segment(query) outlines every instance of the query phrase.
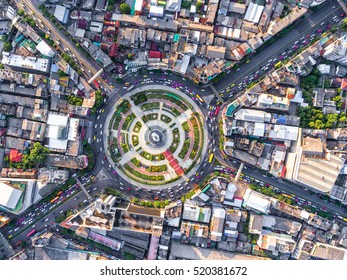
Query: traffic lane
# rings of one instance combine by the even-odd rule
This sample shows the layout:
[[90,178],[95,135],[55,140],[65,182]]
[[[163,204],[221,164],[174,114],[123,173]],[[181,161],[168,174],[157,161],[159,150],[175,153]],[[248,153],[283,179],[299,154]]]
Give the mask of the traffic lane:
[[[21,6],[27,11],[26,7],[30,10],[33,15],[39,18],[40,22],[44,22],[45,24],[55,36],[59,39],[62,44],[64,43],[67,48],[64,48],[65,51],[71,52],[78,57],[80,61],[83,61],[84,65],[93,75],[97,73],[101,68],[96,62],[92,60],[92,63],[88,60],[80,50],[67,38],[65,36],[59,29],[43,16],[42,13],[35,4],[32,3],[32,1],[22,0],[15,0],[16,4]],[[109,85],[101,78],[97,78],[106,88],[110,89]]]
[[254,172],[256,171],[248,169],[241,172],[244,173],[244,174],[274,186],[287,192],[303,198],[321,207],[324,207],[329,209],[330,211],[335,212],[339,214],[345,215],[347,214],[347,210],[344,209],[336,205],[329,202],[322,201],[317,194],[310,194],[306,191],[302,189],[294,184],[292,184],[284,182],[279,182],[278,179],[275,179],[271,177],[265,177],[261,174],[258,172]]
[[300,27],[299,29],[295,27],[284,37],[280,38],[275,42],[269,46],[263,51],[258,54],[256,54],[250,58],[251,63],[242,65],[241,71],[232,71],[218,82],[215,86],[217,90],[222,91],[226,87],[231,84],[236,83],[243,77],[247,76],[252,69],[258,67],[263,64],[272,58],[274,58],[283,52],[285,47],[292,46],[294,42],[300,39],[304,35],[303,32],[309,33],[313,33],[319,28],[321,23],[324,21],[332,23],[332,18],[335,14],[339,16],[343,11],[342,9],[338,4],[334,9],[322,8],[316,13],[307,19],[302,20],[298,26]]
[[[251,58],[251,63],[247,64],[243,64],[241,70],[243,71],[236,72],[233,83],[237,83],[241,77],[245,77],[250,71],[250,69],[255,68],[254,65],[259,66],[260,64],[260,68],[266,64],[266,62],[272,58],[274,58],[283,52],[288,45],[291,45],[303,34],[294,28],[286,37],[280,38],[273,44],[266,48],[266,52],[261,52],[258,57],[257,54]],[[320,22],[324,21],[327,18],[334,16],[330,14],[334,14],[338,15],[341,11],[341,9],[336,9],[338,10],[330,11],[328,10],[323,12],[330,13],[324,17]],[[309,33],[314,33],[316,29],[319,25],[305,30],[308,31],[312,31]],[[301,28],[305,28],[305,25],[301,26],[300,24]],[[267,54],[271,53],[271,57]],[[267,56],[267,60],[263,58]],[[221,86],[220,82],[217,86]],[[289,42],[287,41],[289,37]]]

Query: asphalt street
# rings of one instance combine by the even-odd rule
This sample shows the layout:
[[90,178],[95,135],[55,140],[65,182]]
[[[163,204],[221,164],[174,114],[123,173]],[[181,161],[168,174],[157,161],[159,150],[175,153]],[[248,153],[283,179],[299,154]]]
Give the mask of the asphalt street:
[[[221,91],[233,83],[237,84],[252,73],[267,64],[270,59],[277,57],[285,50],[293,46],[294,42],[306,35],[314,33],[323,21],[327,23],[334,15],[338,15],[343,12],[335,0],[325,2],[319,11],[311,14],[296,24],[294,28],[284,37],[279,39],[265,50],[250,57],[250,63],[241,65],[239,71],[231,71],[215,86],[217,90]],[[149,190],[131,186],[119,176],[115,175],[104,158],[105,148],[102,141],[95,141],[93,145],[96,156],[96,163],[91,175],[96,175],[102,170],[109,178],[99,181],[94,181],[87,188],[92,196],[96,195],[103,187],[110,186],[129,196],[152,200],[156,198],[174,200],[178,199],[193,188],[195,184],[202,180],[204,176],[192,176],[193,180],[185,184],[181,184],[172,189],[158,190]],[[269,177],[264,177],[262,173],[252,169],[246,169],[243,173],[266,183],[273,185],[282,190],[304,198],[321,207],[338,214],[346,216],[346,210],[332,203],[323,201],[316,195],[311,194],[300,187],[290,183]],[[101,139],[101,133],[105,128],[101,128],[114,103],[118,101],[126,92],[121,85],[117,85],[111,75],[106,75],[106,79],[102,83],[108,95],[108,100],[103,108],[105,111],[96,115],[92,128],[97,138]],[[45,227],[44,218],[49,219],[51,227],[56,216],[69,209],[75,208],[87,198],[81,190],[78,194],[60,204],[55,210],[43,216],[9,241],[13,245],[20,240],[27,240],[26,234],[34,227],[38,229]],[[31,5],[30,1],[24,0],[15,0],[26,4],[56,36],[60,38],[64,47],[68,47],[81,61],[84,68],[94,73],[99,69],[95,61],[91,62],[84,57],[60,32],[52,27],[50,22],[40,17],[40,12]],[[179,83],[204,97],[211,96],[213,92],[208,88],[202,89],[183,79],[174,75],[152,73],[144,74],[153,80],[153,84],[159,83],[161,79],[165,80],[170,79]],[[216,131],[217,121],[207,117],[210,137],[210,149],[219,160],[223,163],[219,149],[219,137]],[[201,162],[198,174],[203,171],[205,175],[213,171],[213,167],[206,163],[206,159]],[[144,75],[136,74],[125,77],[125,82],[133,83],[144,79]],[[7,238],[8,234],[8,227],[6,226],[0,230]],[[207,104],[202,107],[204,115],[208,116]],[[226,162],[228,166],[238,168],[238,164]],[[217,99],[213,99],[213,105]]]
[[217,90],[221,91],[232,84],[237,84],[243,81],[245,77],[250,75],[266,65],[270,59],[278,58],[285,50],[292,47],[297,40],[302,41],[302,37],[311,34],[315,33],[317,29],[321,28],[321,22],[328,23],[334,24],[332,19],[335,15],[339,16],[344,11],[337,2],[336,0],[331,0],[322,4],[320,9],[316,12],[309,11],[306,15],[305,19],[299,20],[295,23],[295,27],[288,32],[284,37],[278,39],[264,50],[260,53],[256,53],[250,57],[250,63],[242,64],[239,71],[232,70],[216,84],[214,85]]

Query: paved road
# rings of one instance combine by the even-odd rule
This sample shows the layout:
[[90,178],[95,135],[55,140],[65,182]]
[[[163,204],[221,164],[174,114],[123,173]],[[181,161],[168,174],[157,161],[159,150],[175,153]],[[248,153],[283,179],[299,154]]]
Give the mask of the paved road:
[[[292,30],[288,34],[285,38],[280,39],[264,51],[251,58],[251,63],[247,64],[241,66],[241,70],[237,72],[232,71],[215,86],[220,91],[227,85],[241,81],[248,75],[259,67],[263,66],[272,57],[276,57],[288,46],[292,46],[293,42],[306,34],[314,32],[321,22],[341,13],[342,9],[336,4],[336,8],[330,8],[337,3],[335,0],[325,4],[323,8],[309,18],[302,21]],[[95,176],[101,169],[110,177],[102,181],[94,182],[88,187],[92,196],[98,193],[104,186],[110,186],[125,193],[126,195],[152,200],[156,197],[163,199],[169,198],[173,200],[179,198],[192,188],[199,179],[196,178],[186,186],[178,186],[174,189],[157,191],[158,190],[144,190],[131,186],[120,177],[113,174],[107,163],[102,164],[103,154],[101,151],[97,156],[96,165],[92,172]],[[323,201],[316,195],[312,195],[295,185],[268,177],[263,177],[262,173],[252,170],[243,170],[245,174],[267,183],[271,184],[285,191],[304,198],[320,206],[328,209],[342,215],[346,215],[346,210],[333,204]],[[44,227],[43,218],[48,218],[51,224],[55,218],[61,212],[74,208],[87,198],[85,194],[81,191],[75,197],[64,202],[56,209],[35,223],[36,228]],[[32,4],[27,0],[16,0],[25,4],[31,9],[33,9],[36,16],[42,20],[56,35],[64,39],[64,43],[73,53],[84,61],[85,59],[73,45],[65,39],[64,35],[60,36],[60,31],[50,24]],[[120,86],[115,85],[113,90],[107,87],[109,97],[105,110],[96,121],[97,127],[100,128],[100,124],[104,122],[112,104],[121,98],[126,91],[122,90]],[[209,129],[211,140],[210,149],[215,151],[216,156],[221,160],[220,153],[218,149],[218,133],[215,132],[216,120],[211,119]],[[208,87],[202,91],[194,85],[175,76],[168,76],[168,78],[181,83],[203,96],[207,96],[213,93]],[[11,240],[12,245],[21,240],[27,240],[26,234],[32,229],[32,224],[30,227]],[[205,172],[205,174],[212,171],[211,165],[205,165],[206,159],[199,168],[198,173]],[[82,64],[94,74],[98,69],[87,60]],[[131,82],[144,79],[141,75],[134,76],[130,75],[126,80]],[[150,78],[160,79],[163,74],[147,74]],[[100,144],[95,143],[95,150],[99,151],[104,149],[101,141]],[[95,129],[97,135],[100,134],[101,129]],[[2,231],[7,237],[6,227]],[[204,108],[204,114],[207,115],[208,111]],[[227,164],[233,166],[230,162]],[[212,102],[216,102],[215,98]]]
[[321,7],[316,13],[308,12],[305,19],[298,21],[293,29],[288,32],[284,37],[280,38],[260,53],[253,55],[250,59],[250,63],[241,65],[239,71],[235,71],[233,70],[222,79],[218,83],[214,85],[217,90],[221,91],[228,86],[232,84],[237,84],[243,81],[245,77],[250,75],[260,68],[266,65],[270,59],[278,58],[280,54],[288,48],[292,47],[296,41],[300,40],[305,35],[314,33],[317,29],[321,28],[321,22],[332,22],[332,17],[336,15],[338,16],[344,11],[339,5],[336,0],[332,0],[324,2]]
[[[68,52],[74,55],[88,72],[92,75],[96,74],[101,68],[94,59],[87,59],[85,55],[75,46],[71,39],[66,37],[64,33],[60,30],[49,20],[44,17],[42,13],[39,9],[37,5],[35,5],[34,1],[28,0],[14,0],[17,5],[21,7],[27,12],[29,12],[35,16],[44,26],[47,29],[51,32],[52,39],[60,42],[61,47],[63,45],[64,51]],[[102,77],[97,78],[107,88],[111,91],[111,87],[104,81]]]

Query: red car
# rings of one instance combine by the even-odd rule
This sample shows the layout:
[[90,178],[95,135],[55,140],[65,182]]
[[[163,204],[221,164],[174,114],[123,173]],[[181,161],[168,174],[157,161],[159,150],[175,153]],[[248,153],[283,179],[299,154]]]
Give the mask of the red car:
[[307,39],[311,36],[309,35],[310,34],[306,35],[306,39]]
[[340,17],[342,17],[346,16],[346,13],[342,13],[341,15],[340,13]]

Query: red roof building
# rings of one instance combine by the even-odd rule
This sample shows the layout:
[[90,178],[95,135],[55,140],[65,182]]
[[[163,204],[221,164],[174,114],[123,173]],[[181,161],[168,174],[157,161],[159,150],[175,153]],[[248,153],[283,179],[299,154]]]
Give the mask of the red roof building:
[[77,23],[77,27],[82,29],[86,29],[87,27],[87,20],[83,18],[82,19],[78,19]]
[[97,33],[94,37],[94,41],[99,42],[101,42],[101,38],[103,38],[98,34]]
[[104,28],[103,33],[105,35],[115,35],[116,33],[116,28],[114,26],[111,26]]
[[107,54],[111,57],[116,57],[118,54],[118,44],[114,43],[113,43],[110,48],[109,50],[109,54]]
[[22,158],[22,153],[18,153],[20,152],[17,150],[11,150],[10,153],[10,162],[21,162]]
[[101,49],[107,51],[108,51],[109,47],[109,44],[105,42],[102,42],[100,46]]
[[108,12],[105,14],[105,19],[106,21],[110,21],[112,17],[112,13]]
[[346,78],[342,78],[341,89],[343,90],[347,90],[347,79]]
[[159,51],[150,50],[149,53],[149,58],[161,58],[161,52]]

